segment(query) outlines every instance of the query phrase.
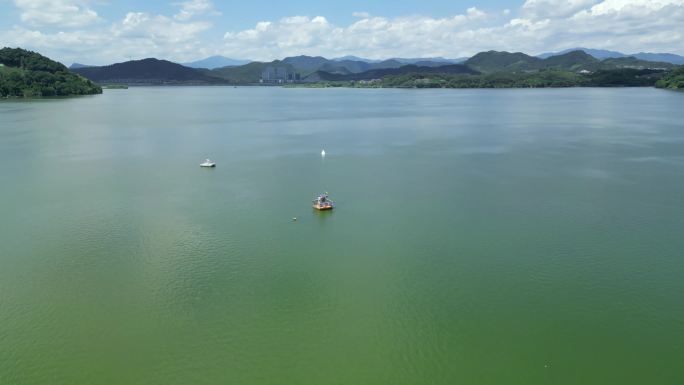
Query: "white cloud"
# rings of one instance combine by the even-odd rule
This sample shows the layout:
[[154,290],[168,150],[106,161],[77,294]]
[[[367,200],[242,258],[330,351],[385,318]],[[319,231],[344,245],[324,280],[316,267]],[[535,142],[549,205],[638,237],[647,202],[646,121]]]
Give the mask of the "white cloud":
[[[215,54],[260,60],[267,60],[300,54],[336,57],[348,54],[373,58],[433,56],[460,57],[491,49],[526,52],[531,54],[580,46],[617,50],[629,53],[641,51],[684,53],[684,0],[522,0],[518,9],[483,11],[474,7],[461,14],[439,17],[416,16],[404,17],[380,17],[357,11],[351,23],[342,25],[334,23],[322,16],[294,16],[258,22],[250,28],[225,32],[222,40],[216,35],[216,41],[207,41],[212,24],[208,17],[218,12],[209,0],[190,0],[177,4],[179,10],[170,16],[131,11],[122,19],[109,25],[97,24],[86,29],[54,33],[46,32],[40,25],[87,25],[83,22],[66,21],[68,12],[54,12],[59,22],[28,17],[24,24],[0,33],[0,39],[3,43],[37,50],[68,62],[73,60],[97,64],[152,56],[180,61],[195,59]],[[57,8],[76,3],[78,15],[87,20],[87,2],[56,0],[48,3]],[[37,0],[15,0],[16,4],[23,4],[22,12],[31,9],[28,4],[38,4]]]
[[468,18],[473,20],[486,17],[486,14],[482,11],[478,9],[475,7],[471,7],[467,9],[467,14]]
[[184,23],[175,21],[171,18],[161,15],[151,15],[146,13],[136,12],[129,12],[122,21],[114,24],[110,29],[114,38],[131,39],[144,39],[156,45],[163,45],[181,43],[191,41],[196,38],[197,34],[210,28],[212,23],[204,21],[188,22]]
[[426,17],[363,17],[345,26],[336,25],[323,18],[313,18],[301,16],[257,23],[253,28],[225,33],[224,54],[264,60],[300,54],[328,56],[332,57],[350,54],[374,58],[383,58],[401,56],[438,56],[453,57],[466,56],[489,49],[527,52],[531,54],[580,46],[618,50],[625,52],[651,51],[684,53],[684,0],[526,0],[517,12],[505,11],[486,13],[476,8],[470,8],[463,14],[440,18]]
[[651,12],[658,11],[669,6],[684,6],[684,0],[605,0],[592,7],[588,12],[589,12],[595,15],[626,13],[639,14],[645,12]]
[[557,18],[562,18],[571,16],[580,11],[600,2],[600,0],[526,0],[522,8],[522,13],[525,18],[534,19]]
[[21,21],[34,26],[44,26],[48,25],[62,27],[81,27],[95,23],[101,20],[96,12],[89,8],[88,0],[14,0],[15,6],[20,9],[20,15]]
[[639,51],[661,52],[666,51],[684,53],[684,0],[607,0],[582,10],[567,18],[553,21],[552,39],[562,42],[577,42],[573,45],[581,45],[591,47],[609,49],[632,53]]
[[212,23],[205,20],[182,21],[172,17],[141,12],[129,12],[119,22],[89,30],[76,30],[47,33],[37,29],[18,26],[4,32],[0,32],[0,41],[13,46],[19,46],[35,50],[66,63],[76,61],[88,64],[106,64],[131,59],[154,57],[179,61],[192,59],[210,52],[200,38],[200,34],[212,27]]
[[374,58],[383,58],[403,55],[408,56],[417,55],[438,56],[452,54],[458,43],[462,42],[460,33],[471,28],[477,28],[488,16],[476,8],[470,8],[465,15],[457,15],[445,18],[413,17],[390,18],[372,17],[363,18],[345,27],[336,26],[321,16],[313,17],[299,16],[284,18],[276,22],[258,22],[254,28],[236,32],[227,32],[224,36],[226,54],[263,60],[299,54],[337,56],[348,54],[356,54]]
[[200,15],[220,15],[221,13],[217,11],[212,1],[208,0],[191,0],[180,3],[181,7],[180,11],[173,17],[179,20],[185,21]]

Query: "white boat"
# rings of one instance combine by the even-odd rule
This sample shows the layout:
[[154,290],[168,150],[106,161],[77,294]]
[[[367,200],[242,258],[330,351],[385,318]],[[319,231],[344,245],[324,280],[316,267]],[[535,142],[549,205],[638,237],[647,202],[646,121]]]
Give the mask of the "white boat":
[[217,164],[209,159],[207,159],[202,163],[201,162],[200,167],[215,167],[216,165]]
[[326,154],[325,150],[322,150],[321,152],[321,156],[324,157],[326,156]]

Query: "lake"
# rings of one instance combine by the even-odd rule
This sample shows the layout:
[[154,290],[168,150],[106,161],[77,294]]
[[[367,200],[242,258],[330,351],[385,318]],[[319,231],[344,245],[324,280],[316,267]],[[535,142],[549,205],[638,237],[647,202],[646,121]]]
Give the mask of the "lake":
[[[684,236],[684,93],[642,89],[439,90],[186,87],[111,89],[96,97],[0,102],[0,384],[256,384],[260,385],[407,384],[676,384],[684,382]],[[310,200],[326,190],[338,205],[333,212],[314,212]],[[218,163],[214,170],[198,166],[207,156]]]

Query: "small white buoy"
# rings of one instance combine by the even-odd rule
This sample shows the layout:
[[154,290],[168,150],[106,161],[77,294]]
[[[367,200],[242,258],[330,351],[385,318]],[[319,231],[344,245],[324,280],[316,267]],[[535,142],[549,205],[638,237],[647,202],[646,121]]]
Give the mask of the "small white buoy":
[[326,154],[325,150],[322,150],[321,152],[321,156],[324,157],[326,156]]

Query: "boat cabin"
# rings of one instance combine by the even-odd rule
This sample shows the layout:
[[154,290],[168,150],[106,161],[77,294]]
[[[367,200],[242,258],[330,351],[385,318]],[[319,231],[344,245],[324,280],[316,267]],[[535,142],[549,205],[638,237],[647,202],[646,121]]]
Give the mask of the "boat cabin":
[[327,194],[322,194],[317,197],[317,198],[313,200],[313,208],[317,209],[318,210],[330,210],[334,208],[334,202],[330,200]]

